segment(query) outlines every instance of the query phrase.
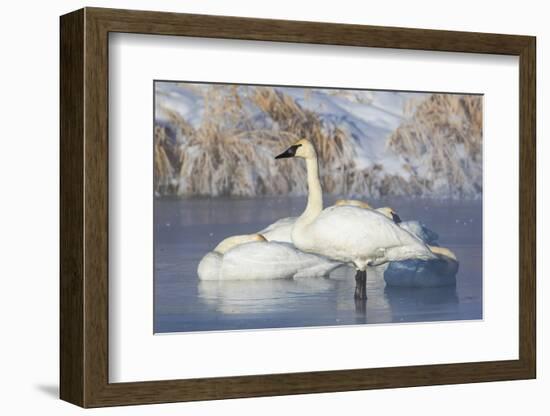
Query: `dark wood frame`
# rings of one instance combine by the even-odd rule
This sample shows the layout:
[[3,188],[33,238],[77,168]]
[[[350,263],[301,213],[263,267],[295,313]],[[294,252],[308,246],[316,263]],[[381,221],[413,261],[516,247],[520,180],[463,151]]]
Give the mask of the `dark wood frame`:
[[[60,17],[60,55],[61,75],[60,108],[61,151],[60,330],[60,395],[63,400],[85,407],[90,407],[325,392],[536,378],[535,274],[536,226],[535,127],[536,41],[534,37],[522,36],[274,20],[91,8],[85,8]],[[108,373],[108,37],[109,32],[116,32],[357,46],[511,55],[519,56],[520,74],[519,132],[520,176],[519,352],[519,360],[280,374],[126,383],[109,383]]]

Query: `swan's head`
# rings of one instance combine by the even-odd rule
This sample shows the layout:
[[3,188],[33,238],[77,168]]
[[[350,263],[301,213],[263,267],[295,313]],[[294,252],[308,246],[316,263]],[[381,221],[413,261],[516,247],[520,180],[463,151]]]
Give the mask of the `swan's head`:
[[397,224],[401,223],[402,221],[398,214],[390,207],[383,207],[376,209],[376,210],[385,216],[393,221]]
[[315,149],[313,145],[309,140],[305,139],[301,139],[295,143],[287,149],[282,153],[275,157],[275,159],[288,158],[293,157],[297,157],[305,159],[316,159],[317,155]]

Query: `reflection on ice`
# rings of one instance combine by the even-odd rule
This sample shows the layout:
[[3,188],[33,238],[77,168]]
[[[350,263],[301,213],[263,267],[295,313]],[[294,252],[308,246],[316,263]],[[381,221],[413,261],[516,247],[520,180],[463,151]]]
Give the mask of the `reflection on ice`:
[[456,286],[456,275],[459,269],[459,263],[455,255],[450,250],[440,247],[431,247],[432,251],[436,254],[437,258],[433,260],[424,260],[412,259],[389,263],[384,273],[384,278],[387,286],[399,287],[422,288],[427,288],[449,286]]
[[424,306],[445,304],[445,305],[458,303],[458,297],[456,293],[456,288],[451,286],[428,288],[407,288],[386,286],[384,292],[391,306],[395,309],[401,309],[404,304],[413,304],[417,306]]
[[452,317],[459,311],[459,299],[454,286],[450,286],[426,288],[417,288],[397,287],[385,286],[384,293],[390,307],[393,322],[406,322],[429,321],[426,316],[436,310],[442,310],[440,318],[441,320],[445,319],[445,315]]
[[[287,328],[369,324],[374,323],[446,321],[482,318],[482,261],[481,238],[482,222],[480,202],[413,200],[368,201],[377,206],[398,206],[402,218],[416,218],[440,233],[439,243],[453,251],[461,262],[456,277],[456,286],[432,288],[387,287],[384,277],[386,266],[368,269],[367,284],[367,299],[362,312],[361,305],[354,304],[355,272],[351,267],[342,267],[331,272],[329,278],[301,278],[272,281],[237,281],[231,282],[199,281],[197,269],[202,257],[227,236],[256,232],[279,218],[299,214],[305,204],[304,198],[285,198],[245,199],[231,199],[155,200],[155,212],[157,228],[155,232],[155,332],[181,332],[273,328]],[[414,276],[418,277],[418,269],[415,265]]]
[[215,307],[217,311],[229,314],[265,313],[279,310],[283,307],[287,309],[293,305],[297,305],[302,301],[307,301],[307,298],[317,297],[334,289],[335,282],[325,278],[305,278],[299,279],[256,280],[212,281],[198,281],[198,296],[209,305]]
[[[333,272],[329,278],[313,278],[266,280],[201,281],[197,280],[198,298],[219,313],[230,315],[271,314],[283,310],[288,313],[299,313],[309,305],[322,303],[326,309],[336,293],[334,308],[341,311],[355,311],[355,323],[367,323],[408,322],[430,319],[421,317],[424,313],[442,309],[450,316],[457,313],[459,300],[455,286],[431,287],[394,287],[387,285],[384,281],[387,265],[368,269],[367,290],[368,297],[367,301],[355,300],[350,294],[354,284],[354,269],[349,267],[343,267]],[[377,296],[381,291],[384,296]]]
[[[384,288],[382,269],[369,269],[369,276],[367,284],[367,293],[372,293],[368,300],[357,303],[349,293],[353,293],[355,270],[349,267],[342,267],[332,272],[330,278],[308,278],[265,280],[205,281],[197,281],[198,298],[215,311],[226,316],[238,316],[249,317],[255,314],[268,315],[284,313],[292,317],[310,315],[310,324],[314,326],[319,323],[339,325],[343,322],[359,324],[370,323],[382,323],[391,321],[391,308],[386,297],[375,295]],[[335,317],[333,322],[326,322],[327,313]]]

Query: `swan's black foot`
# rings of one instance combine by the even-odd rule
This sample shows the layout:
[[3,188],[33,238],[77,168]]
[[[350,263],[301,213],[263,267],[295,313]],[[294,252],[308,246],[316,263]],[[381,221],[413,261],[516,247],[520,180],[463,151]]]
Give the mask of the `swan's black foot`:
[[366,299],[360,299],[356,297],[355,297],[354,301],[355,305],[355,311],[358,313],[362,314],[366,314],[366,306],[367,302]]
[[355,295],[354,294],[355,299],[363,300],[367,299],[366,288],[366,271],[362,271],[358,270],[355,277],[356,282]]

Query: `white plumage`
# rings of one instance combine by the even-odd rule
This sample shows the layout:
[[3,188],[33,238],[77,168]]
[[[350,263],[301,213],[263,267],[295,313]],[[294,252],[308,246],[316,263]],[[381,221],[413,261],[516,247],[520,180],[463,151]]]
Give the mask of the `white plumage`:
[[292,243],[291,236],[291,232],[297,217],[288,217],[276,221],[265,228],[257,232],[266,238],[266,240],[271,241],[276,241],[281,242]]
[[391,261],[398,261],[411,258],[422,259],[430,259],[435,257],[430,250],[418,239],[378,212],[351,206],[333,206],[324,210],[310,223],[303,223],[297,221],[292,232],[292,240],[296,247],[303,251],[319,254],[341,262],[354,264],[357,269],[364,271],[367,265],[375,266]]
[[[298,217],[287,217],[276,221],[257,233],[262,235],[269,241],[292,242],[291,236],[292,228]],[[399,222],[398,224],[401,228],[420,239],[425,243],[431,245],[436,243],[438,239],[438,234],[419,221],[413,220]],[[365,209],[373,209],[365,202],[357,200],[337,200],[334,206],[353,206]],[[396,214],[391,208],[385,207],[374,210],[381,213],[392,220],[392,213]]]
[[328,275],[331,271],[342,265],[317,255],[301,252],[289,243],[273,242],[263,242],[255,241],[237,245],[222,253],[214,251],[206,254],[199,264],[198,269],[199,280],[240,280],[263,279],[275,279],[313,277],[320,277]]
[[308,191],[308,199],[305,211],[295,222],[291,232],[292,242],[299,250],[324,256],[333,260],[354,265],[357,271],[355,297],[362,299],[366,298],[366,269],[368,265],[375,266],[389,262],[414,258],[428,260],[436,257],[421,240],[403,229],[378,211],[352,206],[334,206],[323,210],[322,193],[317,156],[314,146],[307,140],[301,139],[276,158],[298,157],[306,160]]
[[384,271],[384,279],[387,286],[400,287],[432,287],[451,286],[456,285],[456,275],[459,268],[459,264],[456,257],[452,251],[446,248],[437,246],[430,246],[431,251],[435,254],[436,258],[431,260],[427,260],[411,259],[398,262],[391,262]]

